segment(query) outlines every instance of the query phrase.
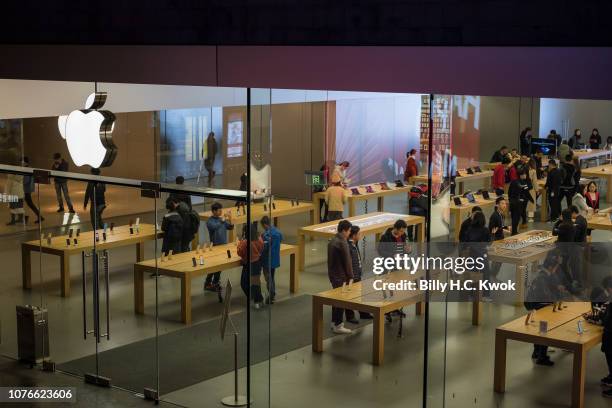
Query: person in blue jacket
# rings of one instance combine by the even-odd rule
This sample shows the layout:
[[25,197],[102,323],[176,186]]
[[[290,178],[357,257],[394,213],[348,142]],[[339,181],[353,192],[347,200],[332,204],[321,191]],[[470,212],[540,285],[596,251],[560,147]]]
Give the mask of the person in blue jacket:
[[262,263],[264,276],[267,285],[269,296],[265,303],[273,304],[275,300],[275,272],[276,268],[280,267],[280,249],[283,238],[282,234],[277,228],[272,225],[268,216],[263,216],[260,221],[260,223],[264,229],[264,232],[262,236],[264,243],[264,247],[262,255]]
[[[211,210],[212,216],[207,220],[206,224],[209,234],[213,246],[227,244],[227,231],[235,228],[231,221],[231,211],[227,216],[223,214],[223,208],[222,204],[218,202],[214,202],[211,206]],[[220,271],[207,275],[204,286],[204,290],[216,292],[220,291]]]

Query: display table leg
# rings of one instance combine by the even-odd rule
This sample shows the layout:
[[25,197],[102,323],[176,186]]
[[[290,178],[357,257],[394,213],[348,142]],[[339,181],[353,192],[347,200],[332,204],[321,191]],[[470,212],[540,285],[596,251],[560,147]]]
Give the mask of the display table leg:
[[234,228],[230,230],[228,230],[228,242],[235,242],[236,233],[236,229],[239,228],[239,225],[234,225]]
[[313,296],[312,301],[312,348],[313,352],[323,352],[323,305],[318,298]]
[[507,340],[504,334],[498,330],[496,330],[495,341],[494,371],[494,391],[500,393],[504,393],[505,391],[506,362]]
[[294,253],[290,254],[290,293],[297,293],[299,286],[300,282],[299,281],[300,278],[299,271],[296,271],[296,255],[297,254]]
[[573,366],[572,393],[572,408],[584,408],[584,391],[586,372],[586,353],[583,346],[574,351]]
[[[310,225],[314,225],[320,223],[320,208],[316,206],[315,205],[315,210],[312,210],[309,212],[310,216]],[[314,240],[314,236],[310,236],[310,241],[312,241]],[[316,208],[319,208],[319,211],[316,211]]]
[[28,246],[22,245],[21,251],[22,257],[22,287],[25,289],[31,289],[32,287],[31,274],[32,276],[31,269],[31,250]]
[[144,260],[145,248],[144,242],[140,242],[136,244],[136,256],[137,262],[140,262]]
[[481,325],[482,315],[482,308],[481,295],[482,295],[481,291],[476,291],[475,296],[475,298],[472,303],[472,325],[477,326]]
[[541,204],[540,208],[541,222],[547,222],[548,216],[548,204],[549,206],[547,195],[547,189],[542,189],[541,192]]
[[374,314],[373,325],[373,365],[381,365],[384,359],[384,313],[380,310]]
[[418,224],[419,238],[418,242],[425,242],[425,223],[424,221],[419,224]]
[[463,211],[459,210],[455,212],[454,229],[454,238],[455,242],[459,242],[459,235],[462,222],[462,212]]
[[181,279],[181,321],[186,324],[191,324],[192,320],[191,299],[191,277],[186,273]]
[[349,199],[349,217],[352,217],[356,215],[356,211],[355,200],[351,199]]
[[71,289],[70,284],[70,256],[64,253],[60,255],[60,263],[61,267],[60,271],[61,293],[61,297],[69,297]]
[[298,268],[299,272],[303,271],[305,267],[305,235],[299,231],[298,236]]
[[609,175],[607,178],[607,183],[606,187],[607,193],[606,191],[607,202],[610,203],[612,202],[612,175]]
[[419,316],[423,314],[424,308],[424,302],[417,302],[415,305],[415,312],[417,316]]
[[144,274],[138,265],[134,265],[134,303],[135,313],[140,315],[144,314]]
[[378,200],[377,207],[379,212],[384,212],[384,196],[379,196],[377,202]]

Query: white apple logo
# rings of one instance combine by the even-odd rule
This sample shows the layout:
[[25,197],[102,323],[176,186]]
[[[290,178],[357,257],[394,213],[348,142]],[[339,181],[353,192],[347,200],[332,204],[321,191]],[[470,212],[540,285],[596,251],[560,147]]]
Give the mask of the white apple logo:
[[115,116],[111,111],[99,110],[104,104],[108,95],[104,92],[96,92],[88,96],[84,110],[75,110],[68,115],[58,116],[58,126],[61,137],[65,139],[72,159],[77,166],[89,165],[94,168],[107,167],[112,164],[117,154],[117,150],[112,140],[112,133],[114,126]]

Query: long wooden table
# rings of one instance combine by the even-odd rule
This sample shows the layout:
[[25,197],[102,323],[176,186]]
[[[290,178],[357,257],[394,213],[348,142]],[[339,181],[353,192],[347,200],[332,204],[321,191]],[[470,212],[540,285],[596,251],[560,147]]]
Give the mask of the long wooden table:
[[606,200],[608,203],[612,202],[612,163],[604,165],[582,169],[580,174],[585,177],[591,177],[601,179],[605,179],[607,182],[606,188],[607,188],[606,196]]
[[[275,199],[272,206],[267,203],[264,211],[264,203],[255,203],[251,205],[251,215],[252,221],[258,221],[265,215],[269,216],[278,228],[280,224],[279,218],[287,216],[305,213],[310,213],[310,222],[315,223],[319,219],[314,216],[315,207],[312,203],[307,201],[299,201],[292,206],[291,200],[279,199]],[[237,233],[240,234],[240,226],[246,223],[246,215],[244,207],[239,210],[235,207],[223,208],[223,214],[231,213],[234,229],[228,231],[228,238],[229,242],[234,242]],[[199,213],[200,219],[205,222],[212,216],[211,210]]]
[[[21,249],[22,257],[22,273],[23,289],[32,289],[31,268],[31,252],[39,252],[60,256],[60,267],[61,297],[70,297],[70,256],[91,250],[95,247],[98,251],[131,245],[135,245],[137,262],[144,259],[144,242],[162,237],[162,233],[159,229],[158,232],[153,224],[140,224],[138,233],[135,226],[132,235],[128,225],[114,227],[113,231],[107,230],[107,240],[103,241],[103,230],[98,230],[99,241],[95,242],[95,231],[84,231],[76,238],[76,228],[73,236],[70,240],[70,246],[66,242],[70,235],[51,237],[51,244],[48,243],[46,237],[41,241],[37,240],[22,243]],[[75,237],[78,243],[74,245]]]
[[503,240],[493,242],[488,253],[488,258],[490,262],[495,262],[512,264],[516,266],[516,272],[517,304],[521,305],[525,298],[525,282],[527,282],[528,268],[529,265],[536,267],[538,262],[544,259],[548,253],[555,247],[556,237],[552,236],[549,240],[538,243],[534,243],[523,248],[517,249],[507,249],[502,246],[512,240],[524,240],[531,234],[535,234],[549,231],[537,230],[532,230],[512,236],[508,236]]
[[[412,185],[407,185],[403,187],[396,187],[394,186],[388,189],[383,189],[379,183],[348,187],[346,188],[347,200],[348,201],[349,217],[355,216],[356,212],[356,206],[357,202],[362,201],[366,202],[371,199],[377,198],[377,211],[381,212],[384,211],[384,198],[387,196],[410,192]],[[315,203],[315,222],[319,222],[321,214],[320,213],[320,200],[325,200],[325,192],[318,192],[313,194],[313,203]],[[351,189],[356,188],[360,194],[356,195],[352,194]],[[365,188],[369,186],[372,187],[373,192],[367,192]]]
[[[535,322],[525,325],[526,315],[496,328],[495,345],[494,390],[499,393],[505,393],[507,341],[512,340],[554,347],[570,351],[574,354],[573,358],[572,407],[577,408],[584,408],[584,390],[586,370],[587,351],[601,342],[602,338],[602,327],[588,323],[581,318],[582,314],[590,310],[590,304],[586,302],[577,302],[573,303],[564,303],[568,308],[553,312],[551,305],[536,311]],[[548,322],[548,331],[543,334],[539,332],[539,324],[542,320]],[[577,333],[577,322],[579,318],[583,320],[584,334]]]
[[610,219],[610,213],[606,213],[604,214],[595,214],[587,219],[588,227],[589,229],[602,230],[608,230],[608,231],[612,230],[612,223]]
[[459,234],[461,225],[464,219],[471,214],[472,208],[479,205],[483,210],[487,208],[495,206],[496,197],[494,193],[491,193],[490,199],[486,199],[481,195],[475,194],[474,197],[477,200],[473,203],[469,203],[467,199],[462,197],[460,198],[462,203],[460,206],[456,205],[453,200],[451,200],[450,207],[450,213],[454,218],[454,238],[457,243],[459,240]]
[[[421,216],[380,212],[374,212],[372,213],[346,218],[345,219],[356,225],[360,226],[362,235],[367,235],[376,234],[376,241],[379,241],[379,235],[383,233],[395,223],[399,219],[404,219],[409,226],[417,226],[418,242],[425,242],[425,218]],[[298,268],[300,272],[304,270],[305,260],[305,236],[325,238],[329,239],[336,235],[339,221],[329,222],[303,227],[298,230]],[[299,289],[299,273],[297,277],[297,286]]]
[[610,155],[610,151],[603,149],[590,149],[588,150],[584,149],[580,149],[582,150],[573,150],[574,156],[576,156],[577,157],[579,161],[585,160],[602,157],[606,157]]
[[[468,174],[466,169],[458,169],[458,173],[461,175],[455,178],[455,182],[457,186],[457,194],[463,194],[464,190],[464,183],[469,182],[481,180],[483,181],[483,188],[488,190],[490,186],[492,177],[494,172],[489,170],[484,170],[481,172],[476,172],[473,174]],[[410,183],[415,184],[423,183],[427,183],[427,175],[421,175],[410,178]]]
[[401,271],[375,277],[353,284],[349,292],[340,288],[333,289],[312,295],[312,351],[317,352],[323,352],[323,332],[324,328],[323,313],[323,305],[331,306],[371,313],[373,317],[373,339],[372,362],[376,366],[382,364],[384,359],[384,324],[385,314],[407,305],[416,304],[416,315],[422,314],[424,295],[422,291],[395,291],[391,297],[384,298],[383,292],[374,289],[373,282],[378,279],[382,279],[392,282],[398,282],[403,279],[415,281],[416,277],[407,272]]
[[[225,270],[241,267],[241,258],[237,255],[235,243],[211,247],[211,251],[203,250],[198,254],[194,251],[172,255],[174,258],[162,261],[158,258],[139,262],[134,265],[134,306],[136,314],[144,314],[144,279],[145,273],[154,274],[157,270],[159,275],[174,277],[181,279],[181,321],[186,324],[191,324],[192,320],[191,299],[191,285],[194,278]],[[293,245],[281,244],[280,256],[290,255],[290,290],[293,294],[296,290],[295,283],[296,279],[295,256],[298,248]],[[204,265],[199,264],[200,255],[204,256]],[[196,258],[196,267],[193,266],[192,257]],[[227,258],[227,250],[230,250],[231,257]]]

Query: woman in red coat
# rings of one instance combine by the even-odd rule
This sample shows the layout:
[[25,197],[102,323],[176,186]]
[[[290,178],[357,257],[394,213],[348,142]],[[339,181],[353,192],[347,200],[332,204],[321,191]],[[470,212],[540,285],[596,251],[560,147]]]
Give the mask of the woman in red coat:
[[416,161],[416,149],[411,149],[406,155],[407,159],[404,177],[404,181],[409,182],[411,177],[418,176],[418,169]]

